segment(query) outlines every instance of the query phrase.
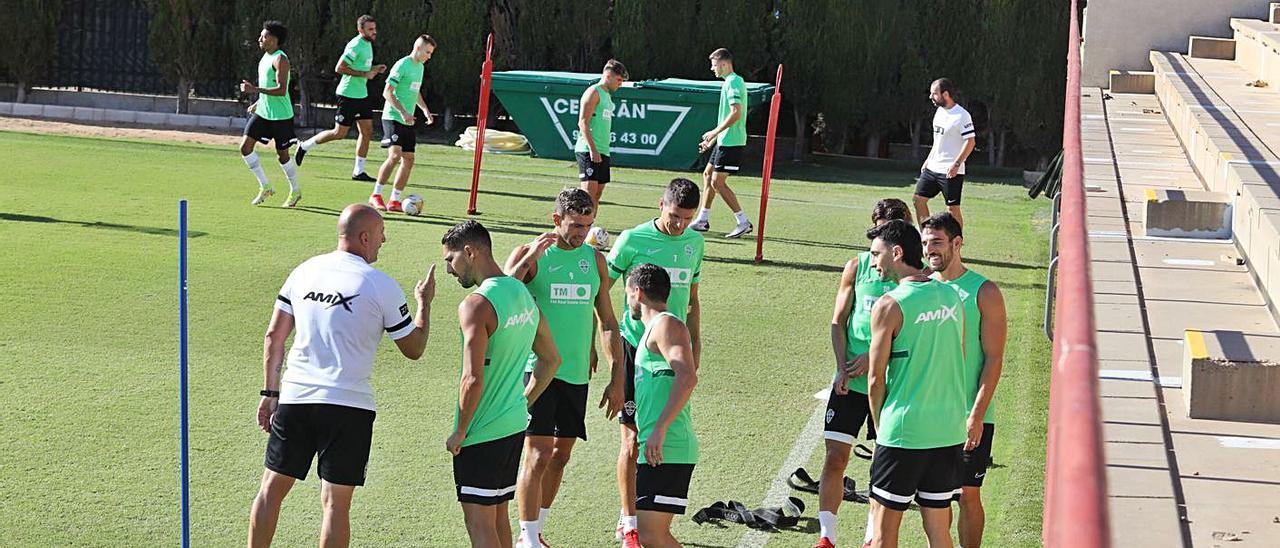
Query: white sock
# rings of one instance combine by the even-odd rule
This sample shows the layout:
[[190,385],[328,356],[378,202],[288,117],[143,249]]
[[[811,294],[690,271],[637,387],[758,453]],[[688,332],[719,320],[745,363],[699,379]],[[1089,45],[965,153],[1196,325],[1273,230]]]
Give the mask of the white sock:
[[315,136],[314,136],[304,141],[299,145],[302,150],[306,150],[308,151],[312,148],[318,144]]
[[372,194],[380,196],[383,194],[383,183],[375,183]]
[[394,187],[391,196],[391,200],[394,201],[399,201],[401,197],[401,190],[399,189],[394,189]]
[[291,157],[287,162],[281,165],[289,184],[291,193],[301,191],[297,180],[297,166],[293,157]]
[[630,516],[622,515],[623,527],[624,533],[628,531],[636,530],[638,527],[638,521],[636,516]]
[[256,151],[242,157],[245,163],[258,180],[260,187],[264,189],[269,188],[270,185],[266,175],[261,165],[259,157],[256,152]]
[[867,517],[867,523],[864,536],[864,544],[872,540],[874,536],[874,514],[870,508],[868,508]]
[[820,536],[828,539],[834,544],[836,541],[836,523],[837,517],[835,513],[826,511],[820,511],[818,515],[820,524]]
[[540,547],[539,534],[539,528],[538,521],[520,521],[520,538],[527,547]]
[[744,211],[739,211],[734,214],[738,225],[745,225],[749,223],[748,219]]
[[538,523],[539,527],[539,532],[545,527],[545,523],[550,511],[550,508],[540,508]]
[[710,210],[709,208],[702,208],[694,222],[697,223],[704,222],[709,220]]
[[355,159],[352,175],[356,176],[365,172],[365,166],[366,158],[357,156]]

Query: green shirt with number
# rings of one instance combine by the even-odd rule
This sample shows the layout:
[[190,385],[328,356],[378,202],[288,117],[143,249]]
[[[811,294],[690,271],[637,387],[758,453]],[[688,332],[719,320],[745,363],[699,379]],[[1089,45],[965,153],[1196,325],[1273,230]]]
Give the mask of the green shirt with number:
[[[602,85],[595,83],[598,99],[596,106],[588,123],[593,142],[598,153],[607,157],[611,151],[611,129],[614,112],[614,104],[611,93]],[[580,153],[589,153],[590,151],[585,134],[579,133],[576,141],[574,151]]]
[[[671,289],[667,302],[669,311],[682,321],[686,322],[693,285],[699,283],[704,249],[704,240],[701,234],[692,230],[686,230],[679,236],[671,236],[660,231],[654,219],[622,232],[608,256],[608,274],[611,279],[625,278],[631,269],[645,263],[651,263],[663,268],[668,272],[671,282]],[[645,328],[641,321],[632,318],[624,299],[622,299],[622,316],[619,323],[623,338],[637,349]]]
[[[403,108],[412,115],[417,104],[424,73],[424,63],[419,63],[413,60],[411,56],[405,56],[394,64],[387,79],[387,84],[393,86],[393,94]],[[405,118],[388,100],[384,107],[382,118],[386,120],[391,120],[407,125]]]
[[[373,65],[373,51],[371,43],[362,36],[356,36],[346,44],[341,59],[350,69],[360,72],[366,72],[371,70]],[[361,99],[368,97],[367,78],[343,74],[337,88],[337,95],[348,98]]]
[[721,146],[730,147],[745,146],[747,142],[746,120],[747,108],[747,91],[744,79],[735,73],[730,73],[724,77],[720,95],[718,119],[721,123],[732,115],[732,105],[739,105],[742,114],[737,120],[718,136],[717,142]]
[[[554,377],[568,383],[578,385],[587,384],[590,379],[589,363],[593,332],[594,303],[602,285],[596,260],[597,250],[589,245],[584,245],[569,251],[553,245],[537,262],[535,276],[526,285],[547,321],[553,338],[563,362]],[[538,357],[531,353],[524,371],[532,373]]]

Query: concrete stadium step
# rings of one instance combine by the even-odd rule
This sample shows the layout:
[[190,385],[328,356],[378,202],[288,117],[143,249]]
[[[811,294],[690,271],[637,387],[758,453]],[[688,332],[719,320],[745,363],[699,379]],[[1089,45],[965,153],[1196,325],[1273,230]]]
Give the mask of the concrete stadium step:
[[1230,23],[1236,45],[1236,62],[1256,78],[1265,81],[1269,85],[1280,85],[1280,25],[1264,21],[1251,19],[1231,18]]
[[1280,424],[1280,399],[1273,396],[1280,393],[1280,364],[1275,357],[1280,356],[1280,336],[1262,335],[1233,331],[1204,331],[1188,329],[1184,334],[1183,385],[1183,400],[1192,418]]
[[1280,512],[1280,500],[1274,496],[1280,475],[1280,425],[1189,419],[1181,390],[1184,349],[1182,340],[1186,330],[1229,330],[1267,337],[1280,337],[1280,331],[1250,268],[1232,242],[1140,237],[1149,193],[1205,190],[1157,96],[1085,88],[1081,101],[1086,184],[1098,187],[1086,195],[1091,267],[1093,282],[1113,546],[1213,546],[1232,539],[1231,546],[1268,546],[1280,533],[1280,524],[1270,523]]

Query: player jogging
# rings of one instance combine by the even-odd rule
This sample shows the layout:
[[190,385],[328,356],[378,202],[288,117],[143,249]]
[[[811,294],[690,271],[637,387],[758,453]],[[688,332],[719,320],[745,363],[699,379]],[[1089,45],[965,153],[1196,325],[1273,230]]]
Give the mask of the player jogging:
[[963,303],[965,324],[965,376],[968,399],[967,438],[980,440],[976,446],[966,445],[963,457],[962,485],[957,526],[961,547],[976,548],[981,545],[985,519],[980,493],[990,460],[995,428],[993,398],[1001,374],[1007,333],[1006,312],[1002,294],[996,284],[962,264],[961,249],[964,242],[959,221],[944,211],[921,222],[925,258],[933,272],[930,277],[954,287]]
[[[398,283],[372,266],[385,239],[383,219],[370,207],[358,203],[345,208],[338,219],[338,250],[306,260],[290,274],[276,298],[275,307],[265,339],[263,354],[265,383],[257,413],[257,423],[269,436],[261,485],[251,509],[248,546],[265,548],[272,542],[282,502],[296,481],[305,479],[317,454],[323,512],[320,545],[347,546],[350,539],[349,513],[355,488],[364,484],[372,440],[375,406],[370,382],[376,349],[384,333],[394,341],[402,354],[414,361],[422,356],[429,334],[430,307],[435,291],[434,265],[413,290],[418,312],[412,318]],[[294,336],[283,377],[280,370],[285,360],[285,342],[292,332]]]
[[[590,360],[595,319],[599,321],[604,355],[611,368],[611,377],[599,406],[606,408],[606,417],[612,419],[622,407],[625,370],[621,363],[622,349],[618,323],[607,291],[602,291],[602,281],[609,279],[605,255],[584,243],[594,220],[594,206],[591,196],[583,189],[571,188],[558,193],[552,215],[554,231],[512,251],[506,266],[507,274],[524,283],[531,293],[548,325],[563,363],[537,401],[529,406],[529,422],[526,430],[524,462],[518,483],[517,498],[521,532],[517,545],[536,548],[542,545],[541,535],[577,438],[587,440],[585,422],[589,382],[592,373]],[[525,368],[526,384],[537,363],[537,356],[530,356]],[[549,239],[554,245],[547,246],[543,239]]]
[[590,193],[594,210],[598,215],[601,196],[604,188],[610,181],[610,160],[613,116],[615,105],[613,94],[629,76],[624,64],[612,58],[604,66],[600,81],[583,92],[580,101],[578,132],[574,148],[582,189]]
[[929,154],[924,163],[915,189],[914,202],[917,219],[921,221],[929,217],[928,201],[939,194],[943,195],[948,210],[958,222],[963,223],[960,207],[965,173],[965,162],[975,145],[975,129],[969,112],[954,101],[955,86],[950,79],[942,78],[932,82],[930,89],[930,99],[937,108],[932,122],[933,130],[933,143]]
[[[555,374],[561,362],[546,321],[525,285],[505,274],[493,258],[489,232],[479,223],[471,219],[455,225],[441,239],[448,272],[465,288],[477,287],[458,307],[463,350],[460,390],[454,429],[446,441],[446,448],[452,455],[457,497],[473,547],[512,546],[507,506],[514,495],[527,422],[528,405],[536,402]],[[531,347],[537,358],[529,383],[522,382]]]
[[[427,125],[433,124],[433,116],[420,93],[425,65],[432,56],[437,43],[431,36],[424,34],[417,37],[412,51],[393,65],[383,92],[385,103],[382,116],[383,137],[380,147],[389,149],[388,157],[381,166],[369,202],[376,209],[402,213],[400,200],[401,194],[407,183],[414,164],[416,145],[415,120],[415,106],[420,107],[424,113]],[[390,204],[385,204],[382,196],[383,188],[396,165],[399,165]]]
[[636,348],[635,365],[636,423],[640,442],[643,446],[636,477],[639,543],[648,548],[680,547],[680,543],[671,535],[670,526],[675,515],[685,513],[690,482],[699,454],[699,448],[690,415],[690,399],[697,382],[697,365],[687,325],[667,309],[666,301],[672,286],[667,270],[647,262],[632,269],[625,284],[630,319],[642,321],[645,328]]
[[365,173],[365,164],[373,128],[372,121],[374,101],[368,94],[368,80],[385,71],[386,65],[373,65],[373,44],[377,35],[377,24],[372,16],[365,14],[357,19],[357,35],[347,43],[334,70],[336,74],[342,75],[336,91],[338,104],[334,128],[317,134],[300,144],[296,156],[297,165],[301,165],[307,152],[317,145],[339,139],[344,139],[353,123],[358,127],[358,136],[355,161],[351,178],[356,181],[372,182],[376,180]]
[[[814,548],[834,548],[836,541],[836,520],[843,493],[843,480],[851,449],[863,425],[867,425],[867,440],[873,440],[876,434],[871,424],[867,394],[867,353],[870,343],[870,320],[872,307],[880,296],[892,289],[897,284],[882,279],[872,267],[872,258],[869,250],[846,262],[839,284],[831,328],[832,347],[836,358],[836,371],[828,401],[824,432],[826,455],[819,487],[819,509],[820,539]],[[872,226],[878,226],[892,220],[912,221],[907,203],[897,199],[883,199],[876,204],[871,215]],[[872,517],[869,512],[864,542],[872,538]]]
[[[622,232],[608,256],[609,280],[605,281],[605,291],[609,290],[617,279],[627,276],[631,270],[642,264],[650,263],[666,269],[670,278],[671,290],[666,302],[670,313],[686,324],[690,334],[695,368],[700,358],[700,304],[698,293],[704,247],[703,235],[686,229],[699,204],[699,188],[689,179],[678,178],[671,181],[659,202],[659,217]],[[617,478],[622,509],[616,533],[627,547],[639,546],[636,512],[636,464],[638,456],[635,391],[636,358],[645,325],[624,310],[621,325],[624,362],[626,369],[625,402],[619,418],[621,435],[617,471]]]
[[287,28],[280,21],[265,21],[258,38],[259,47],[264,52],[258,63],[256,85],[246,80],[239,85],[241,93],[258,93],[258,99],[248,107],[249,119],[246,125],[240,147],[240,152],[245,163],[258,180],[261,189],[250,203],[258,206],[274,194],[255,149],[256,143],[266,144],[274,141],[278,160],[290,186],[290,193],[282,206],[294,208],[302,197],[297,179],[297,166],[289,153],[289,148],[297,141],[293,125],[293,108],[288,90],[290,65],[288,58],[281,49],[287,38]]
[[868,388],[871,410],[877,437],[871,469],[870,499],[875,517],[873,547],[896,547],[903,513],[913,499],[919,506],[925,533],[932,548],[950,548],[951,502],[959,497],[962,450],[966,442],[965,424],[967,395],[964,374],[964,314],[959,296],[953,289],[922,274],[922,249],[919,232],[907,221],[895,220],[870,229],[872,264],[884,280],[897,282],[897,286],[879,299],[872,309]]
[[702,153],[715,147],[703,174],[704,192],[701,209],[691,228],[696,231],[704,232],[710,229],[709,220],[710,208],[718,192],[735,215],[736,227],[724,236],[728,238],[737,238],[752,231],[753,226],[744,213],[736,196],[727,183],[728,175],[739,172],[747,139],[746,125],[747,103],[747,92],[744,80],[734,72],[732,55],[726,48],[720,48],[710,54],[711,68],[716,77],[724,80],[720,94],[718,118],[720,122],[715,128],[703,134],[699,148]]

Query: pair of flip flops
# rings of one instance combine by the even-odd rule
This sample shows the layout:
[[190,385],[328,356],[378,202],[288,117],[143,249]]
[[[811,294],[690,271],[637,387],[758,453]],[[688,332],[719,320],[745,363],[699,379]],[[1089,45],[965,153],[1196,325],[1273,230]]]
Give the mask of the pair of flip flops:
[[[818,494],[819,490],[819,483],[813,479],[805,469],[802,467],[796,470],[788,479],[788,485],[794,489],[800,491],[813,494]],[[857,490],[855,480],[846,476],[844,476],[842,499],[847,502],[868,503],[867,492]]]
[[758,529],[768,531],[796,527],[805,507],[803,501],[794,497],[789,497],[786,505],[779,507],[748,509],[741,503],[737,501],[718,501],[707,507],[697,511],[691,520],[696,524],[701,524],[712,521],[723,521],[742,524],[752,529]]

